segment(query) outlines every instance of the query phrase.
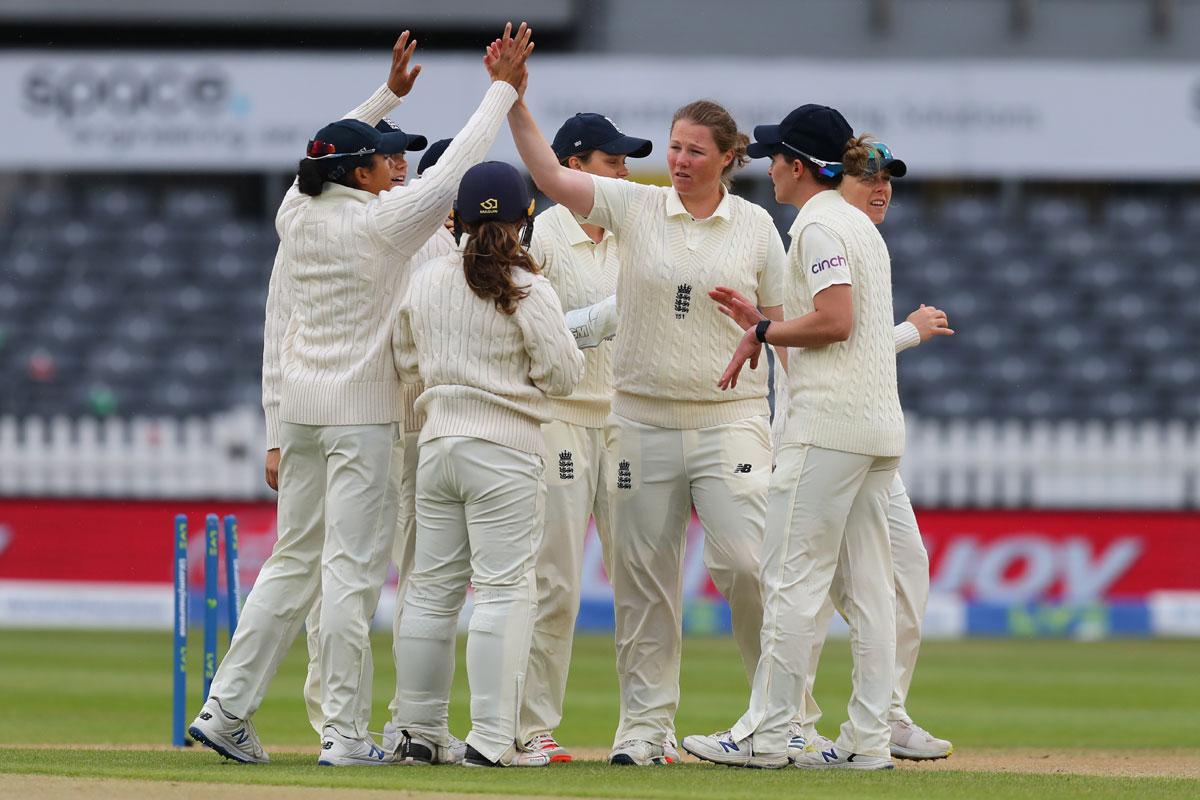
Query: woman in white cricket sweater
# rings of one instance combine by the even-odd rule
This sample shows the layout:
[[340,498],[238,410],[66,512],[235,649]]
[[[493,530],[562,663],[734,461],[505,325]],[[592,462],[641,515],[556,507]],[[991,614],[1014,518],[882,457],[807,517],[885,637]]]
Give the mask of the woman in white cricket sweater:
[[542,424],[549,421],[547,397],[568,397],[583,374],[584,359],[566,325],[558,297],[522,244],[521,228],[532,224],[532,204],[523,177],[510,165],[487,161],[467,171],[459,191],[454,214],[468,237],[461,253],[430,262],[414,272],[395,327],[394,346],[397,372],[407,381],[420,380],[424,387],[416,408],[427,417],[421,430],[416,506],[416,560],[408,586],[397,648],[406,660],[394,719],[403,736],[397,759],[402,763],[432,763],[448,745],[447,711],[454,666],[457,621],[470,583],[475,589],[466,653],[472,720],[464,762],[468,766],[545,766],[550,757],[521,746],[517,716],[530,648],[537,595],[534,567],[542,535],[545,495]]
[[[933,736],[912,721],[905,706],[920,647],[922,622],[929,594],[929,563],[912,505],[901,477],[897,474],[889,490],[888,525],[896,589],[896,658],[893,693],[888,716],[891,733],[890,746],[892,757],[916,760],[945,759],[954,750],[951,742]],[[839,188],[847,202],[865,213],[876,226],[884,221],[892,196],[892,178],[901,178],[907,173],[906,163],[894,157],[887,145],[862,135],[850,141],[843,156],[844,177]],[[847,600],[841,573],[836,574],[829,597],[818,615],[802,711],[802,732],[789,743],[789,753],[796,755],[806,747],[825,751],[835,744],[815,731],[822,713],[812,694],[820,655],[835,605],[845,609]],[[922,305],[894,330],[897,353],[938,336],[953,335],[945,313],[936,307]]]
[[391,365],[390,326],[400,275],[417,249],[437,230],[449,210],[460,175],[488,150],[525,74],[525,63],[532,48],[524,25],[513,40],[509,25],[500,44],[489,47],[484,62],[493,82],[478,109],[444,155],[439,168],[413,187],[393,187],[384,157],[374,152],[381,135],[373,127],[411,86],[420,67],[406,68],[413,49],[405,35],[397,42],[388,83],[347,118],[324,127],[313,140],[275,220],[282,244],[275,268],[267,324],[284,326],[278,353],[265,354],[276,366],[277,394],[264,393],[269,448],[280,447],[278,520],[279,538],[248,598],[238,630],[214,679],[209,698],[188,732],[227,758],[248,762],[268,761],[250,720],[320,588],[322,592],[320,653],[324,726],[319,764],[378,764],[391,760],[367,734],[371,669],[369,626],[386,569],[386,556],[393,537],[403,441],[398,432],[400,383]]
[[720,392],[711,380],[741,337],[741,330],[702,297],[711,288],[732,283],[773,318],[781,318],[783,245],[770,217],[763,209],[728,192],[722,180],[745,161],[745,139],[727,111],[714,103],[700,100],[677,110],[672,124],[667,161],[673,186],[665,188],[588,175],[560,165],[522,102],[514,106],[509,122],[519,151],[540,189],[555,201],[618,237],[620,268],[616,299],[620,328],[614,347],[614,390],[608,440],[608,487],[613,519],[612,566],[616,619],[616,640],[622,714],[610,759],[613,764],[642,765],[665,762],[663,742],[672,736],[679,693],[683,546],[693,504],[705,530],[705,563],[732,610],[733,629],[748,676],[758,661],[762,608],[758,569],[772,460],[765,375],[760,372],[731,392]]
[[[584,377],[570,397],[551,400],[551,422],[543,427],[548,465],[545,531],[537,562],[538,605],[528,671],[521,707],[521,739],[529,749],[546,753],[552,762],[570,762],[573,755],[556,741],[552,733],[561,722],[576,619],[579,610],[584,541],[593,515],[608,570],[611,526],[606,481],[606,424],[611,411],[612,379],[612,341],[604,341],[587,350]],[[584,223],[565,206],[556,205],[539,214],[529,251],[555,289],[565,311],[601,302],[615,293],[619,266],[617,241],[609,230]],[[624,135],[608,118],[596,113],[578,113],[567,120],[556,133],[552,146],[561,165],[593,175],[623,179],[629,174],[625,159],[646,157],[652,150],[651,141]]]
[[[840,113],[826,106],[806,105],[792,111],[779,125],[757,126],[751,156],[772,156],[770,172],[777,199],[801,210],[792,227],[786,309],[791,319],[781,323],[763,319],[746,332],[718,383],[723,387],[736,387],[744,363],[757,358],[762,342],[797,348],[790,373],[790,413],[772,480],[763,568],[764,607],[762,653],[754,678],[749,709],[729,732],[684,738],[683,747],[700,758],[731,766],[779,768],[793,761],[800,768],[890,769],[888,714],[895,661],[895,590],[887,521],[888,491],[904,448],[904,422],[897,393],[889,254],[871,221],[838,194],[843,153],[852,131]],[[834,747],[789,754],[789,725],[804,691],[817,617],[839,569],[843,574],[854,664],[849,717]],[[737,301],[718,292],[713,294],[730,316],[738,316]]]

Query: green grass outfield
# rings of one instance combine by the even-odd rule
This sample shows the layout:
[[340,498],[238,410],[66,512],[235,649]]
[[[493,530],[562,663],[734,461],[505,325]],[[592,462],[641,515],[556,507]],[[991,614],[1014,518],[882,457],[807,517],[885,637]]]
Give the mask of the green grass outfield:
[[[737,771],[697,763],[658,769],[613,768],[593,761],[539,770],[386,769],[324,770],[315,767],[316,736],[308,726],[300,696],[305,661],[301,641],[285,661],[255,721],[266,746],[294,750],[276,753],[270,766],[241,768],[205,752],[126,749],[43,748],[47,745],[164,745],[169,743],[170,641],[168,634],[55,631],[0,631],[0,772],[126,779],[419,790],[518,796],[780,798],[802,793],[823,798],[1062,797],[1199,797],[1200,779],[1113,776],[973,771],[917,767],[876,774]],[[959,753],[1039,748],[1101,753],[1128,750],[1134,766],[1140,756],[1200,765],[1200,641],[1079,641],[971,640],[925,644],[909,709],[928,728],[955,741]],[[677,722],[680,735],[726,729],[743,710],[749,693],[731,640],[689,637],[684,649],[682,700]],[[578,638],[560,741],[579,749],[609,746],[618,710],[611,638]],[[827,647],[816,692],[827,713],[821,729],[832,736],[844,717],[849,680],[848,645],[834,640]],[[376,638],[375,729],[381,729],[392,690],[389,638]],[[468,730],[466,681],[460,652],[450,719],[459,736]],[[199,707],[199,639],[191,641],[190,718]],[[294,752],[296,747],[312,747],[312,755]]]

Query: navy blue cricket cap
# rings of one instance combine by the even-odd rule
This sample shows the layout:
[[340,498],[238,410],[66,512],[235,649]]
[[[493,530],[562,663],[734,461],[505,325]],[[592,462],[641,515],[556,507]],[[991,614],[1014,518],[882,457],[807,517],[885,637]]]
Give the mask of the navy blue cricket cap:
[[754,128],[754,142],[749,145],[747,152],[751,158],[769,157],[778,151],[807,157],[821,167],[837,167],[830,170],[834,176],[841,173],[840,167],[846,143],[853,135],[853,130],[842,114],[831,107],[815,104],[805,104],[793,110],[777,125],[759,125]]
[[532,201],[526,181],[514,167],[504,162],[488,161],[476,165],[468,170],[462,178],[455,203],[455,214],[464,224],[484,221],[517,222],[532,214]]
[[554,137],[552,148],[556,156],[560,161],[570,156],[594,150],[598,150],[611,155],[627,155],[634,158],[643,158],[652,152],[652,141],[625,135],[609,118],[597,113],[577,113],[563,124]]
[[374,128],[381,134],[381,141],[376,151],[382,154],[402,153],[406,151],[417,151],[425,149],[428,143],[426,137],[418,134],[410,134],[405,132],[397,125],[385,116]]
[[421,157],[417,169],[417,176],[421,175],[424,171],[436,164],[440,158],[453,140],[448,138],[436,141],[428,147]]
[[381,135],[374,127],[355,119],[342,119],[325,126],[319,130],[308,144],[306,154],[309,159],[316,160],[356,155],[367,155],[377,152],[380,143]]

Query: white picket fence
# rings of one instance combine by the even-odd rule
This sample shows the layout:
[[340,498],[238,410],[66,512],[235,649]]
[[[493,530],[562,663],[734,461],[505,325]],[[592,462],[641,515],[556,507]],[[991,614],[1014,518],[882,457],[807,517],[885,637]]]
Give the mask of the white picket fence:
[[[1066,423],[1006,421],[936,421],[911,418],[902,473],[914,503],[921,507],[1080,508],[1173,509],[1200,508],[1200,425],[1177,422]],[[274,496],[262,480],[264,437],[260,410],[245,407],[208,418],[54,419],[0,417],[0,496],[248,499]]]

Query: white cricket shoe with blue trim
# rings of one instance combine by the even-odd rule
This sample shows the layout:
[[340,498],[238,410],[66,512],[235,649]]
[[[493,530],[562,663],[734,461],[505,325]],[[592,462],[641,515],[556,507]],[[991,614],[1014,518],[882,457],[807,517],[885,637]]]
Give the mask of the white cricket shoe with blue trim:
[[890,757],[867,756],[848,752],[834,745],[822,750],[810,745],[804,752],[794,757],[793,762],[798,769],[829,769],[833,768],[867,770],[876,770],[893,769],[894,765]]
[[200,713],[193,721],[188,730],[189,735],[196,741],[208,747],[224,757],[242,763],[269,763],[270,759],[264,749],[250,720],[237,718],[224,711],[217,698],[211,696],[204,705]]
[[696,757],[706,761],[727,766],[749,768],[776,769],[788,766],[789,758],[788,753],[774,754],[760,754],[754,752],[752,736],[735,742],[729,730],[710,735],[693,735],[685,737],[682,742],[683,749]]
[[344,736],[331,725],[327,725],[323,730],[321,747],[322,751],[317,763],[321,766],[386,766],[392,763],[391,755],[375,743],[370,737],[354,738]]

